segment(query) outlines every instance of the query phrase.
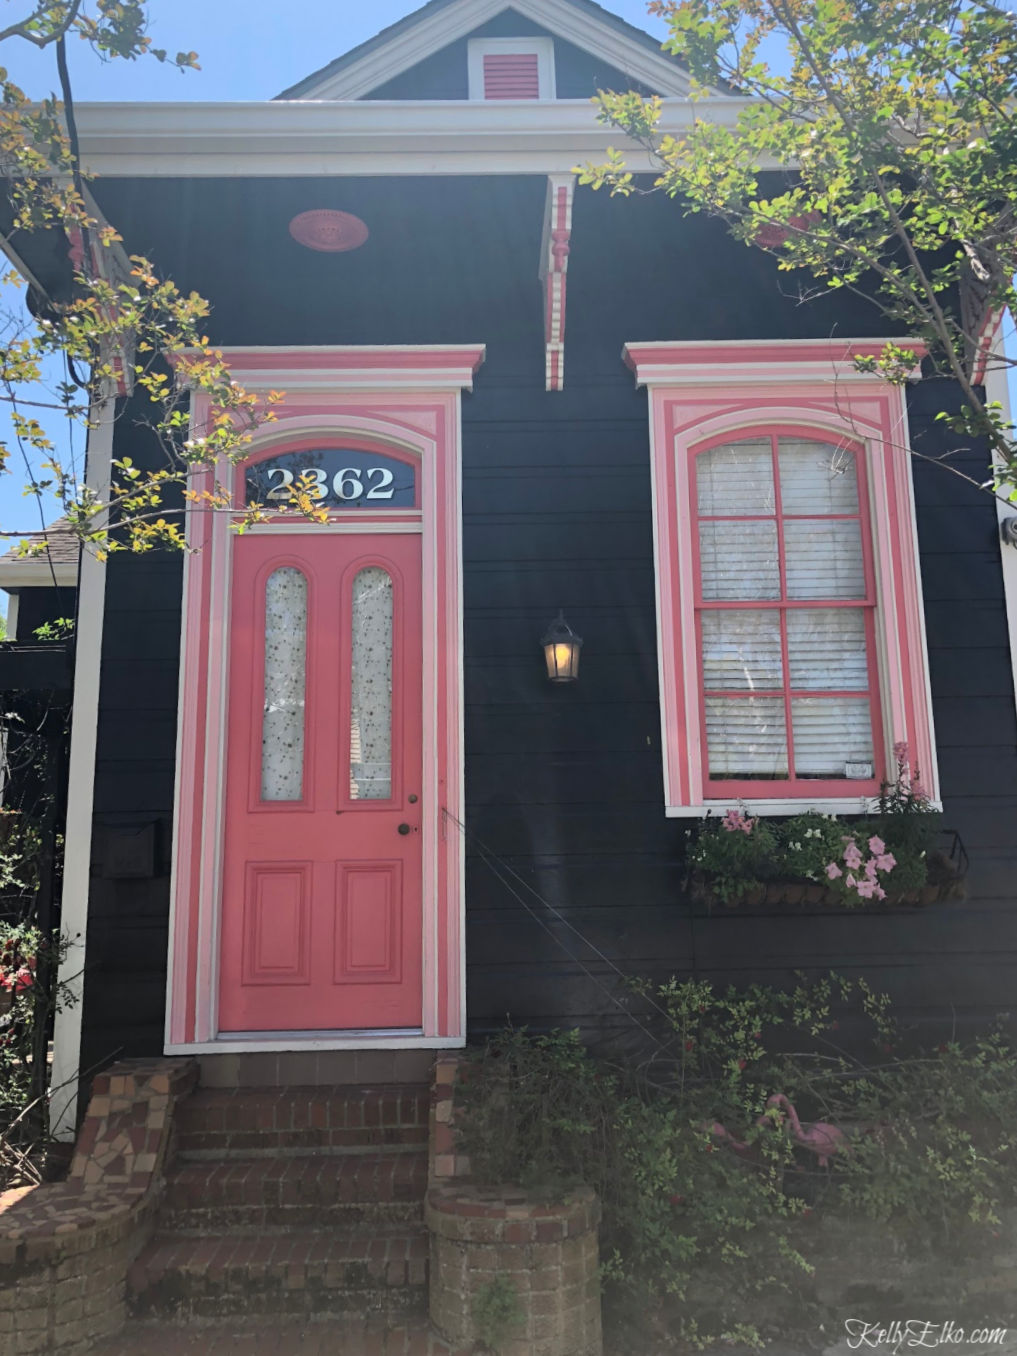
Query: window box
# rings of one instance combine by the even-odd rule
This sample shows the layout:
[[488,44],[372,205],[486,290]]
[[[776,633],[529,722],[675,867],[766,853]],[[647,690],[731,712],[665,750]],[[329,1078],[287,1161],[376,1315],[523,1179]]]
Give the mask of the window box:
[[688,881],[689,896],[693,904],[704,907],[709,912],[810,912],[823,911],[853,913],[860,912],[884,912],[898,908],[924,908],[947,900],[963,898],[965,892],[962,869],[944,853],[936,851],[929,858],[929,880],[921,887],[899,892],[888,891],[884,900],[862,900],[852,905],[833,889],[810,880],[789,878],[764,882],[751,887],[739,900],[726,901],[719,896],[708,873],[693,872]]

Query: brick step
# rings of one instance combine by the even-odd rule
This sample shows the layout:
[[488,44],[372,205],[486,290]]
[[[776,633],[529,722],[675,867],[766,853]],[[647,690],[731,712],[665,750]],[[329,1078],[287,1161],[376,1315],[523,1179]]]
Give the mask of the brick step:
[[388,1085],[379,1087],[325,1086],[272,1088],[200,1089],[180,1103],[177,1112],[177,1151],[181,1156],[205,1159],[235,1153],[250,1155],[286,1152],[356,1152],[420,1148],[427,1143],[429,1088],[421,1085]]
[[210,1161],[178,1163],[169,1173],[160,1216],[161,1227],[169,1230],[322,1226],[333,1227],[362,1220],[420,1222],[427,1183],[427,1156],[422,1150],[410,1153],[367,1153],[358,1155],[258,1158],[236,1156]]
[[395,1320],[418,1318],[426,1313],[428,1245],[426,1229],[411,1225],[389,1225],[341,1231],[290,1230],[276,1235],[243,1231],[196,1236],[160,1234],[139,1255],[128,1276],[130,1311],[137,1318],[160,1316],[188,1319],[225,1319],[233,1316],[302,1315],[374,1315]]

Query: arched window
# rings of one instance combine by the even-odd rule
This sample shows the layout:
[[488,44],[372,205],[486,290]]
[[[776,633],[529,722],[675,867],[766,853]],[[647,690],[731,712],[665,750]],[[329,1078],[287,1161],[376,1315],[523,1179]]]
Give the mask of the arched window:
[[743,804],[754,814],[865,812],[894,766],[894,750],[904,746],[934,804],[938,788],[904,391],[859,368],[858,360],[880,354],[883,341],[786,340],[763,343],[631,343],[625,351],[640,383],[649,387],[663,768],[666,814],[691,817]]
[[695,453],[691,485],[695,539],[695,609],[707,790],[759,795],[851,791],[875,793],[882,773],[873,621],[876,603],[870,534],[861,508],[863,475],[858,452],[830,442],[774,433],[717,444]]

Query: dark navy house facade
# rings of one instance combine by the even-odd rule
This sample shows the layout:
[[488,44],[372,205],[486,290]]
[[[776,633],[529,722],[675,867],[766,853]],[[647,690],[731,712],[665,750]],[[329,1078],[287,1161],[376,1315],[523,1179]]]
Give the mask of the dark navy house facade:
[[[635,974],[786,983],[797,970],[867,975],[920,1030],[984,1023],[1011,1004],[1017,972],[1017,717],[1011,644],[1017,631],[1017,550],[1002,544],[994,500],[907,449],[941,456],[951,436],[935,414],[956,399],[949,382],[916,379],[904,392],[858,373],[852,360],[893,334],[875,306],[841,294],[800,303],[770,258],[657,193],[622,201],[577,186],[574,170],[611,142],[589,102],[598,88],[635,89],[664,97],[664,126],[678,132],[691,116],[684,72],[647,37],[587,0],[437,0],[267,104],[83,106],[78,121],[96,203],[133,251],[213,303],[209,334],[249,390],[286,392],[277,421],[259,430],[233,488],[272,506],[303,475],[329,518],[316,524],[283,514],[238,537],[226,515],[188,511],[191,553],[84,562],[64,911],[84,1000],[57,1020],[57,1068],[92,1068],[116,1055],[374,1052],[379,1062],[460,1045],[504,1022],[577,1026],[592,1039],[628,1035],[617,968]],[[924,909],[708,911],[687,890],[686,831],[704,816],[742,805],[754,815],[862,811],[904,744],[969,857],[965,897]],[[92,474],[111,456],[157,457],[125,394],[92,441]],[[577,681],[550,682],[540,639],[559,611],[583,643]],[[738,101],[721,92],[697,115],[730,119]],[[958,452],[961,468],[983,478],[985,452]],[[193,398],[192,437],[210,412]]]

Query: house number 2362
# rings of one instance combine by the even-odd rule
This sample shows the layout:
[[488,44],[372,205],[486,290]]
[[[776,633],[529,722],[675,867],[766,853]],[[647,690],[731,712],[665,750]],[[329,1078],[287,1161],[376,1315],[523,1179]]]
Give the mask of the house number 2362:
[[[300,474],[301,487],[315,500],[327,499],[331,491],[335,498],[343,502],[355,501],[363,498],[367,500],[390,500],[393,496],[394,474],[383,466],[363,469],[344,468],[336,472],[330,482],[327,473],[320,468],[306,468]],[[269,500],[290,500],[294,477],[293,471],[283,467],[273,467],[268,473],[269,477],[278,477],[278,482],[266,493]]]

